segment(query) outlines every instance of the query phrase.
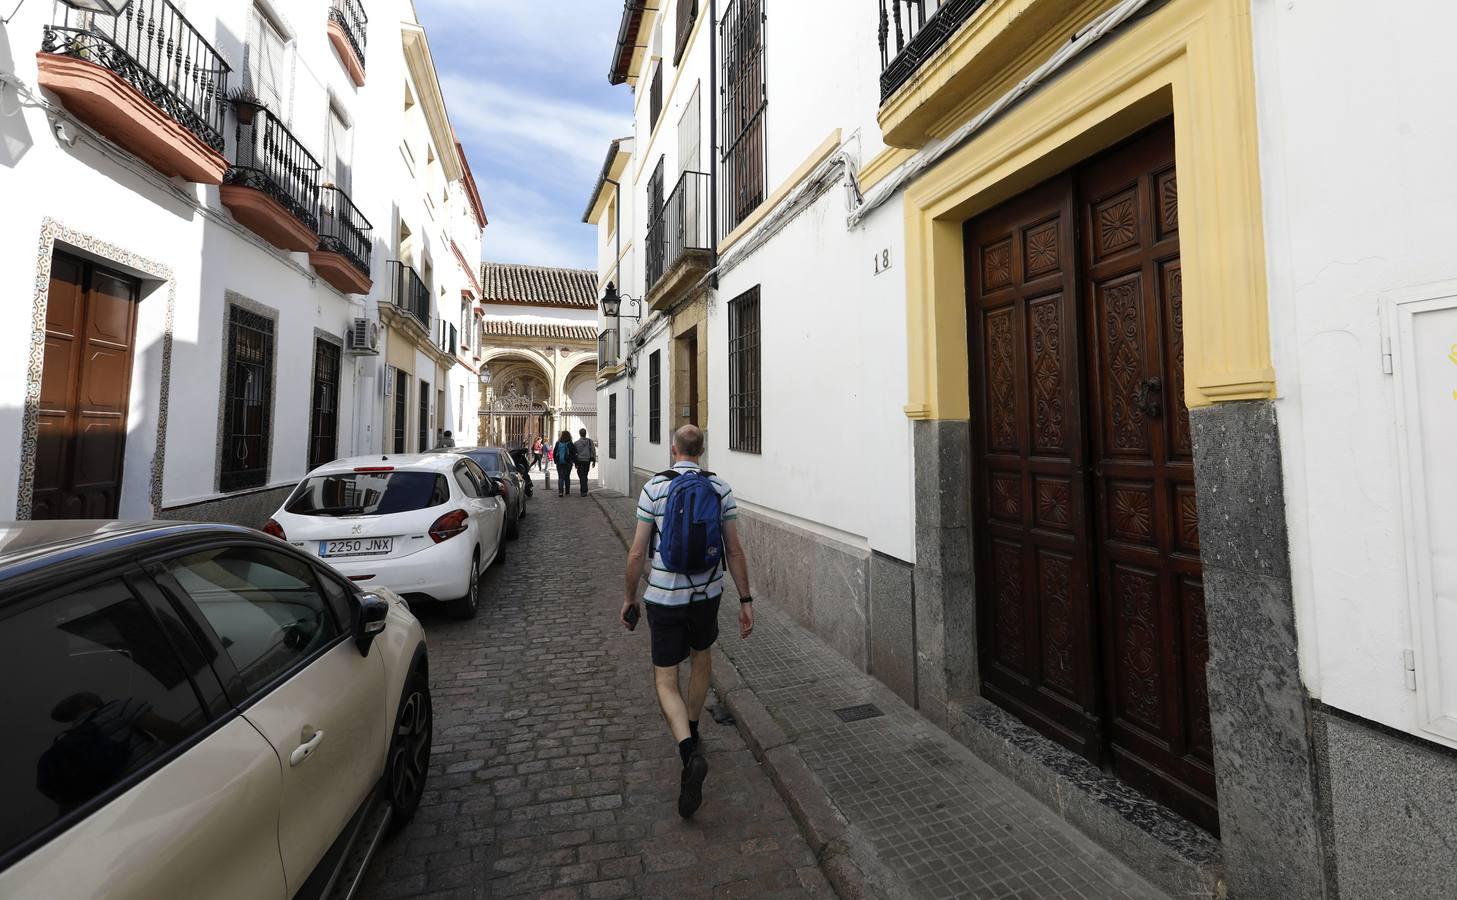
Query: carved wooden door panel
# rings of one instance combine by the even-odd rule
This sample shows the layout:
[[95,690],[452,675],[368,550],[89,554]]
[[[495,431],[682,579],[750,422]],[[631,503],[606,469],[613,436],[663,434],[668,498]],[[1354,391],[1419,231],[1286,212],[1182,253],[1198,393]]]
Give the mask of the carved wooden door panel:
[[1100,702],[1092,615],[1081,373],[1086,369],[1081,353],[1072,184],[1066,176],[1039,187],[970,222],[966,230],[969,329],[974,403],[975,513],[978,565],[979,650],[984,693],[1042,732],[1096,760],[1103,747],[1096,712]]
[[1095,512],[1093,525],[1104,665],[1104,708],[1114,768],[1119,777],[1217,834],[1212,747],[1205,678],[1207,645],[1189,417],[1184,402],[1181,280],[1177,194],[1172,123],[1155,127],[1080,170],[1085,306],[1088,338],[1090,422]]
[[45,347],[39,408],[32,518],[43,519],[112,518],[118,515],[139,283],[60,252],[54,256],[47,306]]

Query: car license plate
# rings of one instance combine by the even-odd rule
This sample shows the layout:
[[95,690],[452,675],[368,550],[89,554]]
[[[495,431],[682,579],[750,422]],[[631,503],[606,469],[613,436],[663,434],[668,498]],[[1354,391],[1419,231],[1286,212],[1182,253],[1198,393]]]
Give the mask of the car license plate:
[[320,541],[319,552],[320,557],[338,557],[383,555],[392,552],[393,537],[367,538]]

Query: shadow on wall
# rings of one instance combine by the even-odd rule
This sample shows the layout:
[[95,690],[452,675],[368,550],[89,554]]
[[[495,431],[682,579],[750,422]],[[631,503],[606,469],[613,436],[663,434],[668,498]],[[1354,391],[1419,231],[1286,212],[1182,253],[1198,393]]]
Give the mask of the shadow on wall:
[[[33,146],[34,141],[26,124],[22,99],[15,87],[8,85],[0,85],[0,166],[14,168]],[[15,39],[13,27],[0,25],[0,72],[13,75],[15,71],[12,43]]]

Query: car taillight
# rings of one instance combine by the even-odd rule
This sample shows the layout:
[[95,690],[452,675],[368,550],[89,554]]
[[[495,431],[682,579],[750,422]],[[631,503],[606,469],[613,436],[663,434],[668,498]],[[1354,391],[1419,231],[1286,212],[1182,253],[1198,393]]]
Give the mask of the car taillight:
[[433,523],[428,532],[434,542],[439,543],[465,532],[467,528],[468,513],[464,510],[455,510],[441,516]]
[[287,540],[286,535],[284,530],[275,520],[270,518],[261,530],[265,533],[281,540]]

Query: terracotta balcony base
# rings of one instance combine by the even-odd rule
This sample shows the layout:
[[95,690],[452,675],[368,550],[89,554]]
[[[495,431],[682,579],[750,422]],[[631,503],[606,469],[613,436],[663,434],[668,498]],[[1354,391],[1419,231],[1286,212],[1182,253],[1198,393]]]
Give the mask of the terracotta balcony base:
[[309,257],[311,265],[322,279],[343,293],[367,295],[372,287],[372,280],[358,269],[342,254],[333,251],[315,250],[310,253]]
[[331,19],[327,27],[329,37],[345,68],[354,84],[358,87],[362,87],[365,82],[365,71],[363,63],[356,54],[343,26],[337,22]]
[[298,252],[315,251],[319,244],[319,235],[296,218],[279,203],[261,191],[238,185],[223,185],[220,189],[220,199],[238,221],[279,249]]
[[689,248],[683,250],[648,292],[646,298],[649,308],[656,311],[666,310],[683,297],[689,289],[707,273],[711,265],[712,255],[709,250]]
[[70,56],[40,52],[37,56],[40,85],[58,95],[65,107],[79,118],[165,175],[203,184],[221,184],[229,166],[226,158],[155,106],[131,84],[115,73],[94,63]]

